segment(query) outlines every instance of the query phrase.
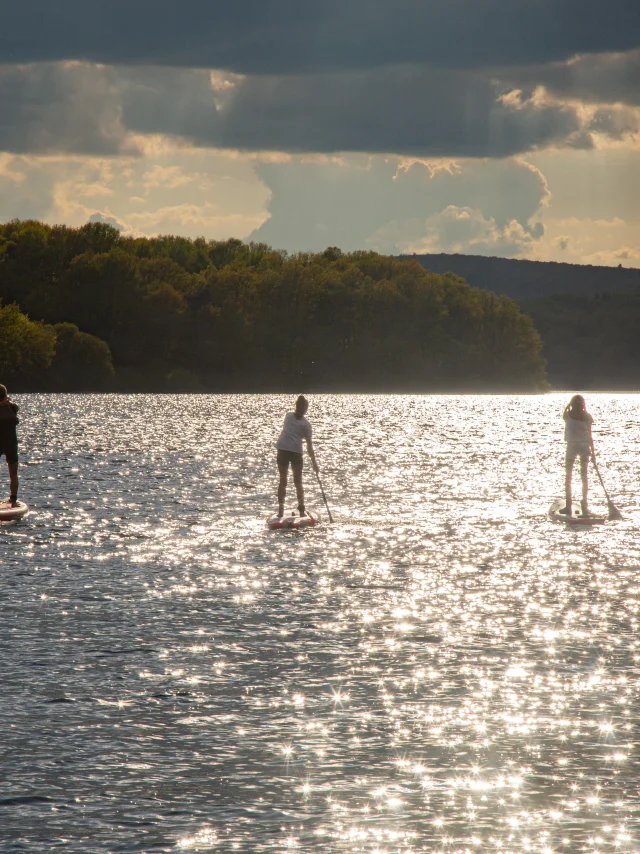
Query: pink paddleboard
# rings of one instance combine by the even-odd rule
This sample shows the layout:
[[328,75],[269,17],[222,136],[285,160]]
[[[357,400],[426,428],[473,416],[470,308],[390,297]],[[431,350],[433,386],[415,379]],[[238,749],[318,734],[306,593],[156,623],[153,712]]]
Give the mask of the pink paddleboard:
[[21,501],[18,501],[16,506],[12,507],[8,501],[0,502],[0,522],[7,522],[14,521],[23,517],[29,512],[29,508],[27,504]]
[[270,517],[267,521],[267,526],[273,530],[283,530],[300,529],[316,525],[316,519],[308,513],[303,517],[289,513],[281,517],[275,516]]

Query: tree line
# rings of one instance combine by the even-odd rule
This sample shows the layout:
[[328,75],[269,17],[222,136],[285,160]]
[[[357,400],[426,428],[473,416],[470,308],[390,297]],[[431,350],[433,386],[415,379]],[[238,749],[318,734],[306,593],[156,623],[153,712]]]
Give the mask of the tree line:
[[31,221],[13,221],[0,226],[0,371],[5,382],[23,390],[234,391],[372,391],[537,390],[547,387],[541,340],[532,321],[511,299],[471,287],[457,275],[430,273],[414,260],[400,260],[370,252],[343,253],[333,246],[321,253],[288,254],[261,244],[164,236],[153,238],[130,238],[103,222],[72,228]]

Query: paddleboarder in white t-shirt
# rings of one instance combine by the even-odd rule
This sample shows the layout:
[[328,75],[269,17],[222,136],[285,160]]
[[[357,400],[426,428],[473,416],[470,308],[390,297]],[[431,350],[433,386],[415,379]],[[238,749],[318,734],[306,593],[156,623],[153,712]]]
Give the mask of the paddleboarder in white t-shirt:
[[304,441],[315,472],[319,473],[319,467],[316,460],[312,442],[312,430],[311,425],[305,416],[308,409],[308,400],[301,394],[296,401],[294,411],[286,414],[282,431],[276,443],[277,453],[277,463],[279,474],[278,497],[278,517],[283,517],[289,465],[291,465],[298,503],[298,509],[301,516],[305,516],[304,491],[302,480],[303,466],[303,441]]
[[581,509],[584,516],[590,515],[588,507],[588,465],[589,459],[594,453],[593,440],[591,430],[593,419],[586,409],[585,399],[580,395],[575,395],[564,409],[563,416],[565,427],[566,454],[565,461],[565,488],[566,506],[558,512],[571,516],[572,506],[572,474],[575,461],[580,457],[580,471],[582,483],[582,494]]

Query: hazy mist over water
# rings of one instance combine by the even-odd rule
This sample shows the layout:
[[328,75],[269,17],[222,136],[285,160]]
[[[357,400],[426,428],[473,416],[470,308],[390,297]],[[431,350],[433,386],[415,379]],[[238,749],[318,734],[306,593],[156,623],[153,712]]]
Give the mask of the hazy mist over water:
[[[636,852],[640,846],[639,663],[640,543],[637,495],[640,424],[638,395],[588,394],[601,473],[625,521],[587,530],[570,531],[547,520],[548,505],[563,493],[563,407],[570,394],[534,396],[311,396],[309,410],[322,477],[335,522],[329,525],[308,460],[304,465],[308,508],[319,511],[322,525],[302,532],[269,532],[263,523],[276,506],[275,441],[292,396],[17,395],[21,410],[21,495],[34,512],[18,525],[0,527],[0,852],[340,852],[378,854],[430,852]],[[602,491],[592,475],[592,507],[606,507]]]

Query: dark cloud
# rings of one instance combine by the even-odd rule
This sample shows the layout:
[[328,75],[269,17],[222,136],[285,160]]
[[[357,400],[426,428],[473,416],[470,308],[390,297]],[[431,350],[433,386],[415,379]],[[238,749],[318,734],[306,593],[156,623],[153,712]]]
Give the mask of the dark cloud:
[[576,57],[564,63],[551,63],[545,66],[527,67],[516,69],[511,73],[503,71],[503,79],[508,80],[512,85],[529,87],[544,86],[547,91],[559,98],[568,98],[594,104],[624,104],[630,106],[640,106],[640,49],[624,53],[609,53]]
[[200,147],[308,153],[354,152],[391,153],[422,157],[502,157],[551,146],[589,147],[591,141],[574,106],[541,103],[506,88],[479,72],[430,71],[420,67],[397,67],[347,74],[231,77],[212,81],[210,72],[187,69],[102,67],[77,63],[54,63],[0,68],[0,103],[4,109],[0,130],[0,150],[16,152],[112,154],[130,151],[131,134],[163,134],[181,137]]
[[212,88],[210,74],[206,71],[186,69],[153,68],[111,69],[109,74],[114,89],[118,94],[122,108],[123,122],[128,129],[138,133],[169,134],[183,137],[204,146],[220,146],[222,131],[215,94]]
[[0,62],[18,63],[66,59],[83,59],[112,64],[147,64],[223,68],[241,73],[278,74],[373,68],[397,63],[424,64],[453,68],[477,68],[564,60],[575,54],[627,50],[640,46],[640,5],[632,0],[381,0],[316,0],[307,3],[288,0],[133,0],[24,0],[3,4],[0,37]]
[[[175,135],[202,147],[299,152],[386,152],[422,157],[500,157],[552,147],[591,148],[593,132],[619,139],[638,132],[636,117],[618,106],[640,104],[640,4],[622,0],[320,0],[295,3],[290,0],[125,0],[24,0],[4,5],[0,35],[0,131],[0,150],[15,152],[113,154],[129,150],[128,133]],[[206,69],[238,75],[216,91]],[[588,121],[573,101],[607,104]],[[543,99],[536,94],[541,85],[554,97]]]
[[376,152],[423,156],[501,157],[554,144],[589,145],[574,106],[539,104],[518,94],[508,97],[508,90],[481,73],[440,71],[404,66],[359,73],[288,76],[251,76],[231,83],[217,103],[207,72],[165,70],[126,70],[118,82],[124,105],[123,122],[128,129],[140,133],[171,133],[183,136],[199,146],[249,150],[270,150],[296,152]]
[[104,154],[115,154],[124,147],[125,133],[120,121],[120,110],[111,90],[108,78],[96,67],[60,63],[25,66],[0,66],[0,151],[45,154],[55,152]]
[[[568,144],[585,147],[591,143],[581,132],[581,121],[574,107],[557,104],[543,104],[512,94],[486,76],[470,72],[431,71],[418,67],[403,66],[353,74],[246,78],[220,113],[219,143],[228,148],[282,150],[296,152],[325,152],[348,151],[388,152],[418,156],[503,157],[540,147]],[[207,143],[206,139],[194,138],[197,143]]]

